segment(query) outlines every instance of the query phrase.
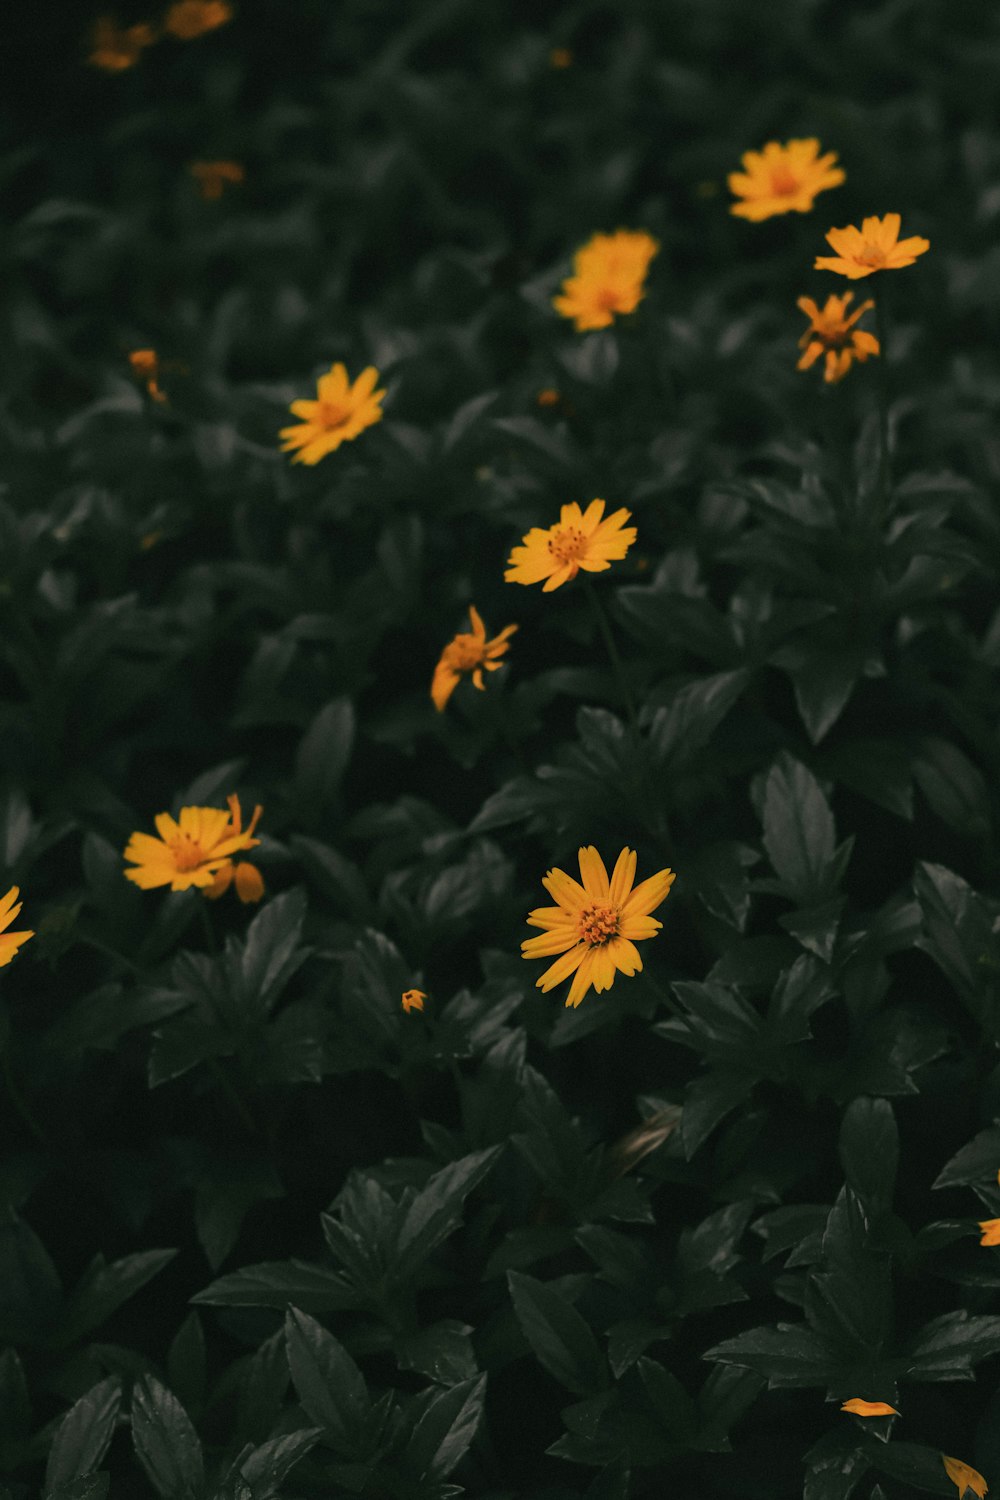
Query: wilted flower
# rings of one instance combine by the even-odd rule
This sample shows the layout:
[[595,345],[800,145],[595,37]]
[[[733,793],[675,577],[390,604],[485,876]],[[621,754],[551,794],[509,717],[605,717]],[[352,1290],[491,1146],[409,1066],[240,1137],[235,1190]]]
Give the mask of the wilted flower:
[[343,363],[336,363],[318,381],[318,400],[293,400],[290,409],[292,414],[303,419],[301,425],[285,427],[278,435],[284,440],[281,451],[287,452],[296,449],[292,461],[313,465],[340,446],[342,442],[353,439],[365,428],[381,420],[384,415],[379,405],[386,393],[375,388],[379,376],[374,366],[367,367],[352,385]]
[[880,1416],[894,1414],[899,1416],[898,1410],[885,1402],[877,1401],[873,1402],[858,1398],[854,1398],[843,1403],[840,1409],[860,1416]]
[[495,659],[505,654],[509,647],[509,638],[519,627],[515,624],[508,625],[493,640],[487,641],[484,623],[475,607],[470,605],[469,612],[473,633],[458,633],[444,648],[434,673],[430,692],[435,707],[442,712],[462,675],[471,674],[474,687],[484,691],[483,669],[490,672],[498,670],[501,663]]
[[562,294],[553,298],[553,305],[560,314],[574,320],[577,332],[607,327],[613,323],[614,315],[633,312],[644,295],[644,285],[650,261],[659,251],[659,243],[645,231],[619,230],[610,235],[598,233],[574,254],[574,274],[563,282]]
[[202,197],[206,200],[215,200],[221,198],[225,183],[242,183],[245,175],[243,166],[238,162],[227,160],[214,160],[212,161],[196,161],[190,164],[189,171],[196,181]]
[[958,1500],[964,1500],[967,1490],[971,1489],[980,1500],[987,1494],[988,1487],[982,1475],[966,1463],[942,1454],[943,1463],[949,1479],[956,1485],[958,1492]]
[[408,1014],[415,1011],[421,1012],[425,1009],[426,993],[414,988],[412,988],[402,993],[401,1001],[404,1012]]
[[776,141],[768,142],[761,151],[747,151],[741,158],[744,171],[728,174],[729,189],[741,201],[731,205],[730,213],[757,222],[791,211],[804,212],[810,211],[817,193],[840,184],[846,179],[843,170],[833,165],[837,159],[837,152],[828,152],[820,158],[818,138],[790,139],[784,146]]
[[4,931],[19,915],[23,903],[18,902],[19,886],[12,886],[0,900],[0,967],[9,964],[20,947],[35,934],[33,930],[25,930],[10,932]]
[[141,23],[127,27],[120,27],[112,16],[104,15],[95,20],[91,37],[91,52],[88,58],[89,63],[106,71],[122,71],[134,65],[144,49],[156,41],[156,34],[150,25]]
[[523,545],[514,547],[508,560],[510,565],[504,575],[506,581],[528,585],[544,581],[543,592],[551,591],[574,578],[581,568],[591,573],[610,569],[611,561],[623,559],[637,536],[636,528],[623,526],[632,513],[623,507],[602,521],[606,501],[594,498],[583,513],[576,501],[561,507],[560,522],[546,529],[534,527],[522,538]]
[[193,39],[226,23],[231,19],[233,12],[232,6],[225,0],[177,0],[170,5],[163,22],[164,30],[180,40]]
[[147,391],[151,398],[158,402],[165,402],[167,397],[158,384],[159,362],[156,352],[150,348],[132,350],[128,356],[133,373],[145,382]]
[[159,839],[141,832],[133,833],[123,856],[138,868],[124,870],[125,876],[144,890],[169,884],[174,892],[194,886],[202,889],[212,886],[220,869],[230,863],[232,854],[257,846],[261,841],[251,837],[262,812],[261,805],[256,806],[249,827],[243,832],[238,798],[229,796],[229,812],[209,807],[183,807],[177,821],[167,813],[157,815],[155,821]]
[[841,298],[831,293],[821,311],[813,299],[804,296],[797,299],[797,305],[811,320],[810,325],[800,338],[799,345],[804,351],[797,364],[799,370],[809,369],[821,355],[825,353],[824,381],[828,383],[838,382],[846,374],[855,358],[860,362],[880,353],[879,341],[870,333],[853,326],[875,303],[870,299],[861,304],[849,317],[846,308],[853,298],[853,293],[847,292]]
[[915,235],[899,242],[901,215],[890,212],[881,219],[876,216],[864,218],[861,229],[853,225],[840,229],[831,229],[824,238],[837,253],[836,257],[816,257],[814,269],[828,269],[851,279],[860,279],[881,270],[907,267],[930,248],[929,240]]
[[649,915],[665,899],[676,877],[668,867],[633,888],[637,856],[627,848],[622,849],[609,882],[605,865],[594,845],[578,850],[582,885],[557,867],[547,872],[542,883],[559,904],[531,911],[527,924],[545,929],[543,935],[522,941],[522,956],[528,958],[562,955],[535,983],[545,992],[574,974],[565,1005],[577,1007],[591,986],[599,993],[611,987],[618,970],[630,976],[642,969],[642,960],[634,942],[654,936],[663,924]]

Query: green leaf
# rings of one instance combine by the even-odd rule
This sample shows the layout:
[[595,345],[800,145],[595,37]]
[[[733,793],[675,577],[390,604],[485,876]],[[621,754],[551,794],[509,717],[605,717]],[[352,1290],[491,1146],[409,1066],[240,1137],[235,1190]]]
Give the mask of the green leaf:
[[249,1266],[214,1281],[204,1290],[190,1298],[192,1302],[205,1305],[237,1307],[267,1307],[285,1310],[291,1303],[313,1313],[352,1309],[359,1305],[357,1295],[344,1279],[330,1270],[294,1259],[283,1262],[267,1262]]
[[444,1319],[414,1333],[398,1337],[395,1341],[395,1353],[400,1369],[416,1370],[442,1385],[452,1385],[474,1378],[479,1372],[471,1339],[472,1327],[452,1319]]
[[941,1451],[916,1444],[894,1440],[887,1444],[872,1444],[868,1450],[868,1456],[872,1467],[900,1482],[937,1495],[949,1496],[951,1500],[966,1500],[956,1495],[956,1487],[946,1473]]
[[198,1238],[213,1271],[223,1262],[237,1241],[245,1215],[257,1203],[284,1197],[285,1189],[272,1163],[267,1160],[254,1161],[219,1157],[214,1162],[208,1160],[195,1192],[195,1225]]
[[54,1265],[41,1241],[27,1223],[8,1206],[4,1220],[0,1224],[0,1338],[15,1344],[30,1344],[40,1342],[57,1329],[62,1306],[62,1288]]
[[23,1446],[31,1427],[32,1410],[22,1363],[15,1349],[7,1347],[0,1352],[0,1466],[4,1471],[14,1469],[20,1461]]
[[862,1437],[852,1426],[844,1425],[827,1432],[805,1455],[806,1474],[803,1500],[848,1500],[870,1467],[867,1446]]
[[926,735],[920,738],[912,762],[913,775],[932,809],[950,828],[971,838],[980,839],[988,835],[991,825],[989,792],[981,772],[955,745],[938,737]]
[[568,1389],[581,1396],[597,1394],[607,1386],[607,1372],[604,1358],[590,1328],[569,1301],[553,1287],[514,1270],[507,1273],[514,1309],[525,1337],[543,1367]]
[[295,1307],[288,1307],[285,1323],[285,1341],[289,1368],[301,1405],[307,1414],[335,1443],[338,1448],[349,1453],[353,1451],[370,1409],[370,1402],[364,1378],[354,1361],[340,1343],[315,1320]]
[[782,751],[765,779],[763,801],[763,842],[772,866],[783,884],[784,892],[802,908],[811,908],[828,899],[834,874],[835,834],[833,817],[826,799],[816,779],[806,767]]
[[297,747],[294,762],[294,792],[298,801],[313,817],[333,800],[350,758],[354,740],[356,720],[351,699],[342,696],[328,702],[318,713]]
[[786,1388],[802,1388],[825,1385],[835,1378],[839,1367],[826,1340],[805,1325],[779,1322],[775,1327],[758,1327],[716,1344],[704,1353],[703,1358],[745,1367],[767,1378],[769,1389]]
[[481,1418],[485,1392],[486,1374],[443,1389],[434,1394],[415,1427],[404,1455],[408,1467],[421,1479],[435,1481],[443,1480],[454,1469],[469,1447]]
[[320,1428],[306,1428],[269,1440],[238,1462],[239,1473],[252,1489],[251,1500],[278,1500],[279,1487],[296,1464],[314,1447],[322,1434]]
[[67,1300],[66,1310],[60,1321],[60,1342],[65,1345],[73,1342],[83,1334],[98,1326],[164,1268],[178,1253],[176,1248],[139,1252],[108,1264],[100,1252],[96,1254]]
[[329,845],[316,839],[299,834],[292,834],[288,841],[290,848],[299,857],[307,873],[323,893],[356,920],[365,924],[371,920],[373,912],[372,901],[362,874],[355,864]]
[[689,682],[677,691],[669,704],[655,710],[649,730],[650,743],[659,760],[674,769],[688,763],[706,743],[749,685],[753,674],[745,667]]
[[238,975],[244,1002],[258,1013],[269,1012],[291,977],[312,951],[299,946],[302,926],[306,911],[306,897],[300,886],[271,899],[252,920],[242,944],[232,939],[227,940],[226,951],[227,967]]
[[869,1214],[887,1214],[891,1209],[899,1158],[899,1136],[891,1104],[884,1098],[858,1097],[847,1106],[840,1127],[838,1150],[847,1181]]
[[466,1197],[485,1177],[503,1148],[495,1146],[467,1156],[447,1165],[435,1174],[409,1205],[399,1231],[396,1260],[393,1268],[395,1276],[402,1279],[410,1278],[427,1257],[461,1222],[463,1204]]
[[170,1387],[188,1410],[198,1411],[201,1407],[205,1396],[207,1365],[205,1340],[201,1320],[193,1308],[182,1322],[168,1349],[167,1360],[167,1370]]
[[982,1185],[988,1183],[991,1187],[997,1183],[997,1171],[1000,1166],[1000,1125],[995,1124],[982,1131],[963,1147],[945,1164],[932,1184],[933,1189],[939,1188]]
[[929,953],[978,1019],[982,1003],[980,995],[984,982],[981,962],[993,949],[992,921],[982,901],[964,879],[942,866],[921,860],[914,875],[913,885],[924,919],[924,933],[917,939],[917,946]]
[[753,1074],[717,1069],[689,1083],[685,1094],[680,1132],[686,1161],[691,1158],[725,1116],[746,1099],[753,1089],[757,1080]]
[[88,1475],[98,1468],[110,1445],[122,1399],[121,1382],[117,1376],[111,1376],[96,1385],[77,1401],[64,1416],[55,1431],[46,1466],[45,1485],[47,1492]]
[[628,1500],[631,1475],[626,1456],[624,1452],[599,1471],[584,1493],[584,1500]]
[[637,1367],[646,1394],[658,1424],[671,1440],[687,1446],[693,1436],[697,1424],[695,1404],[675,1375],[658,1362],[644,1356],[637,1361]]
[[158,1494],[165,1500],[197,1500],[204,1482],[204,1466],[201,1445],[188,1416],[174,1395],[150,1374],[140,1376],[133,1387],[132,1408],[132,1436],[136,1455]]
[[909,1341],[904,1351],[907,1360],[905,1375],[925,1380],[950,1380],[973,1379],[973,1365],[1000,1351],[1000,1316],[971,1315],[963,1308],[940,1316],[925,1324]]

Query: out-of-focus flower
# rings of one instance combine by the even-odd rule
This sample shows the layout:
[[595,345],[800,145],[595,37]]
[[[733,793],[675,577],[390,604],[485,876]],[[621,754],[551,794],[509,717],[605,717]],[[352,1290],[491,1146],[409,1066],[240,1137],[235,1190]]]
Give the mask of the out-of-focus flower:
[[792,139],[783,145],[776,141],[767,142],[761,151],[747,151],[741,158],[743,171],[729,174],[727,179],[730,190],[740,201],[730,206],[731,214],[756,222],[791,211],[804,212],[810,211],[817,193],[840,184],[845,180],[845,172],[835,165],[837,152],[829,152],[820,157],[818,138]]
[[150,348],[132,350],[128,356],[133,373],[145,383],[147,392],[152,399],[161,403],[167,400],[166,394],[158,385],[159,361],[156,352]]
[[645,294],[644,287],[650,261],[659,251],[659,243],[645,231],[630,231],[621,229],[610,235],[598,233],[574,253],[574,274],[563,282],[561,294],[553,298],[553,305],[562,316],[573,319],[577,332],[610,327],[615,315],[633,312]]
[[554,388],[544,388],[538,392],[536,399],[538,405],[543,408],[552,407],[558,404],[560,400],[560,394],[558,390]]
[[958,1491],[958,1500],[964,1500],[967,1490],[971,1489],[974,1494],[980,1500],[987,1494],[988,1486],[983,1476],[969,1465],[959,1460],[942,1454],[943,1463],[949,1479],[955,1484]]
[[230,796],[228,812],[208,807],[183,807],[177,821],[167,813],[157,815],[155,821],[159,839],[138,831],[133,834],[123,856],[137,867],[123,871],[126,876],[143,890],[170,884],[171,890],[178,891],[194,886],[203,889],[212,885],[220,868],[230,862],[233,854],[256,846],[261,842],[252,836],[263,809],[257,805],[247,830],[242,830],[238,798]]
[[542,935],[522,941],[522,956],[528,959],[562,954],[535,983],[545,992],[574,974],[565,1005],[577,1007],[591,986],[599,993],[611,987],[618,970],[630,976],[642,969],[642,960],[634,942],[653,936],[663,925],[649,914],[664,901],[676,877],[667,867],[632,889],[638,856],[627,848],[622,849],[609,882],[605,865],[594,845],[578,850],[582,885],[557,867],[548,871],[542,883],[559,904],[530,911],[527,924],[545,929]]
[[797,305],[810,319],[810,325],[800,338],[799,345],[804,351],[797,364],[799,371],[812,366],[821,354],[825,354],[824,380],[828,383],[838,382],[847,373],[854,358],[863,363],[870,355],[878,356],[880,352],[879,341],[870,333],[853,326],[875,303],[870,299],[864,302],[848,317],[847,308],[854,295],[849,292],[840,297],[831,293],[821,311],[813,299],[804,296],[797,299]]
[[18,902],[19,886],[12,886],[0,900],[0,967],[8,965],[20,947],[36,934],[31,930],[9,932],[5,930],[18,917],[23,903]]
[[1000,1245],[1000,1218],[994,1218],[983,1221],[978,1221],[979,1227],[983,1232],[979,1244],[983,1246],[993,1246]]
[[606,501],[594,498],[583,513],[576,501],[561,507],[560,522],[546,529],[532,527],[522,540],[522,545],[514,547],[508,560],[510,565],[504,575],[506,581],[528,585],[544,581],[543,592],[551,591],[574,578],[581,568],[591,573],[610,569],[611,561],[623,559],[637,536],[636,528],[623,526],[632,513],[623,507],[602,521]]
[[854,1398],[843,1403],[840,1409],[860,1416],[880,1416],[894,1414],[899,1416],[898,1410],[885,1402],[877,1401],[873,1402],[858,1398]]
[[387,392],[375,389],[378,378],[377,369],[369,365],[351,385],[344,364],[336,363],[318,381],[318,400],[295,400],[289,408],[292,414],[302,419],[302,424],[283,428],[278,435],[283,439],[282,451],[295,450],[292,461],[313,465],[340,446],[342,442],[353,439],[364,429],[381,420],[384,415],[379,405]]
[[912,236],[902,241],[898,238],[902,217],[897,213],[890,213],[881,218],[874,216],[864,218],[861,229],[851,225],[841,229],[832,228],[824,237],[837,254],[833,257],[816,257],[814,269],[828,269],[853,280],[865,277],[882,270],[903,268],[911,265],[931,247],[927,238]]
[[425,1009],[426,993],[414,988],[412,988],[402,993],[401,1001],[403,1010],[408,1014],[415,1011],[420,1013]]
[[190,40],[221,26],[232,18],[234,8],[225,0],[176,0],[169,7],[163,21],[164,30],[180,40]]
[[153,28],[145,22],[122,28],[111,16],[105,15],[98,18],[94,23],[91,35],[91,51],[88,58],[89,64],[110,72],[123,71],[136,63],[144,49],[155,42],[156,34]]
[[509,638],[519,627],[515,624],[508,625],[493,640],[487,641],[485,626],[476,608],[470,605],[469,612],[473,633],[458,633],[444,648],[434,672],[430,692],[436,709],[442,712],[462,676],[471,674],[474,687],[484,691],[483,670],[492,672],[499,669],[500,663],[497,659],[505,654],[509,647]]
[[222,196],[225,184],[230,183],[238,184],[244,181],[245,174],[243,166],[238,162],[227,160],[214,160],[212,161],[196,161],[190,164],[189,171],[196,181],[202,197],[206,200],[217,200]]
[[555,47],[550,52],[549,58],[551,67],[555,69],[567,69],[572,65],[574,58],[571,49],[564,47]]

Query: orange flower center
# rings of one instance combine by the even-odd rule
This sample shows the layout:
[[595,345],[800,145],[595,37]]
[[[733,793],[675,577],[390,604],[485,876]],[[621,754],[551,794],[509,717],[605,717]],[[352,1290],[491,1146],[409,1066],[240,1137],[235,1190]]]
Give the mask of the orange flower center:
[[587,540],[580,528],[571,526],[564,528],[556,529],[547,541],[547,548],[554,558],[563,566],[577,561],[586,554]]
[[457,635],[445,649],[447,664],[457,671],[469,671],[482,664],[485,658],[483,642],[473,635],[467,633]]
[[192,839],[189,834],[183,833],[170,845],[177,871],[187,871],[195,868],[204,861],[207,857],[199,843]]
[[347,404],[320,400],[318,404],[314,420],[317,425],[329,429],[334,428],[346,422],[351,414],[351,407]]
[[787,196],[796,193],[800,187],[800,182],[787,165],[782,164],[772,169],[770,177],[772,193],[776,196]]
[[877,267],[883,265],[886,258],[885,251],[881,246],[865,240],[861,249],[853,258],[859,263],[868,266]]
[[581,909],[578,918],[577,928],[579,939],[593,946],[602,946],[618,935],[620,919],[619,910],[603,903],[595,902]]

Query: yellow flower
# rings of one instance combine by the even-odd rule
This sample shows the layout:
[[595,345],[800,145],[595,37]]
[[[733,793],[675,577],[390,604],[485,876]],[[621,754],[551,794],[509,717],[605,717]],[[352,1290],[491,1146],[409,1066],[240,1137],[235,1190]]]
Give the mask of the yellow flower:
[[189,171],[198,184],[201,195],[205,200],[215,200],[221,198],[225,183],[242,183],[245,175],[243,166],[238,162],[227,160],[197,161],[190,164]]
[[589,572],[609,570],[612,560],[622,560],[637,536],[636,528],[623,526],[632,513],[623,507],[602,521],[606,501],[594,498],[583,513],[576,501],[561,507],[560,522],[547,529],[533,527],[522,539],[523,545],[514,547],[508,560],[509,567],[504,575],[506,581],[529,585],[545,580],[542,591],[548,592],[573,579],[581,568]]
[[147,391],[151,398],[158,402],[165,402],[167,397],[158,384],[159,362],[155,350],[148,348],[132,350],[128,356],[133,373],[139,378],[145,381]]
[[574,254],[574,274],[563,282],[562,294],[553,298],[553,305],[561,315],[573,319],[578,332],[606,327],[612,324],[616,313],[632,313],[644,295],[644,284],[650,261],[659,251],[659,243],[645,231],[618,230],[612,235],[596,234]]
[[425,1007],[426,993],[414,988],[403,992],[401,1000],[403,1011],[408,1014],[415,1011],[422,1012]]
[[565,47],[556,47],[551,50],[549,60],[552,67],[556,69],[565,69],[570,67],[573,62],[573,54],[571,50]]
[[1000,1218],[994,1218],[983,1221],[978,1221],[979,1227],[983,1232],[980,1241],[980,1246],[991,1246],[1000,1245]]
[[956,1485],[958,1492],[958,1500],[964,1500],[967,1490],[971,1489],[980,1500],[987,1494],[988,1487],[983,1476],[970,1466],[961,1461],[942,1454],[942,1459],[949,1479]]
[[471,673],[474,687],[484,691],[483,669],[490,672],[498,670],[501,664],[496,659],[506,653],[509,647],[509,638],[519,627],[515,624],[508,625],[492,641],[487,641],[484,623],[475,607],[470,605],[469,612],[473,633],[458,633],[445,647],[434,672],[431,688],[431,696],[435,706],[439,711],[443,710],[463,674]]
[[560,394],[557,389],[547,387],[538,392],[536,399],[538,405],[543,408],[556,406],[560,400]]
[[880,343],[870,332],[853,328],[855,324],[875,303],[870,299],[864,302],[848,318],[847,307],[854,295],[849,292],[840,297],[831,294],[821,311],[810,297],[799,297],[796,304],[811,319],[810,326],[799,339],[799,347],[805,349],[797,365],[798,370],[808,369],[825,352],[824,380],[828,383],[838,382],[846,374],[855,358],[860,362],[880,353]]
[[872,1402],[859,1398],[854,1398],[842,1404],[840,1410],[863,1416],[877,1416],[893,1414],[899,1415],[898,1410],[887,1403],[878,1401]]
[[260,902],[265,890],[263,879],[258,869],[250,863],[243,861],[234,863],[229,859],[218,871],[210,885],[204,888],[203,893],[206,898],[214,900],[223,896],[235,879],[236,894],[243,904]]
[[170,6],[164,19],[164,29],[176,38],[183,40],[193,39],[226,23],[231,19],[233,12],[232,6],[225,0],[176,0]]
[[729,174],[727,179],[730,190],[740,201],[730,206],[731,214],[756,222],[791,211],[808,212],[817,193],[840,184],[846,179],[843,170],[833,165],[837,158],[836,151],[820,156],[818,138],[790,139],[784,146],[776,141],[767,142],[761,151],[747,151],[742,157],[743,171]]
[[91,65],[110,72],[125,70],[136,63],[142,51],[156,40],[155,32],[149,24],[142,23],[125,28],[119,26],[113,17],[105,15],[98,18],[94,23],[91,39],[92,50],[88,59]]
[[144,890],[169,884],[173,891],[212,886],[220,869],[230,862],[231,854],[257,846],[261,842],[252,835],[263,809],[258,804],[247,830],[242,830],[238,797],[228,797],[229,812],[207,807],[183,807],[177,822],[167,812],[156,815],[155,822],[160,838],[137,832],[133,834],[123,856],[138,868],[124,870],[124,875]]
[[562,955],[535,983],[545,992],[574,974],[565,1005],[577,1007],[591,986],[599,993],[612,987],[617,969],[629,976],[642,969],[642,959],[633,942],[654,936],[663,924],[649,915],[665,899],[676,877],[668,867],[633,888],[637,856],[626,847],[620,853],[609,883],[605,865],[594,845],[578,850],[582,885],[558,868],[548,871],[542,883],[559,904],[531,911],[527,924],[545,929],[542,935],[522,941],[522,956],[528,958]]
[[915,235],[899,242],[901,219],[899,213],[888,213],[881,219],[876,216],[864,218],[861,229],[853,225],[840,229],[832,228],[824,238],[837,253],[836,257],[816,257],[814,269],[828,269],[853,280],[869,276],[877,271],[907,267],[930,248],[929,240]]
[[336,363],[318,381],[317,400],[295,400],[290,407],[292,414],[303,419],[302,424],[281,429],[279,436],[283,439],[282,451],[298,450],[291,461],[313,465],[345,441],[354,439],[363,429],[381,420],[384,415],[379,404],[386,393],[375,388],[379,376],[374,366],[367,367],[352,385],[343,363]]
[[0,967],[9,964],[20,947],[35,934],[33,930],[24,930],[10,933],[4,930],[17,918],[22,908],[22,903],[18,903],[19,887],[13,885],[4,897],[0,898]]

